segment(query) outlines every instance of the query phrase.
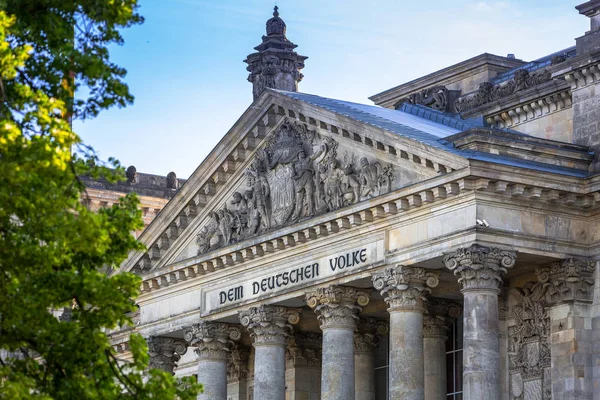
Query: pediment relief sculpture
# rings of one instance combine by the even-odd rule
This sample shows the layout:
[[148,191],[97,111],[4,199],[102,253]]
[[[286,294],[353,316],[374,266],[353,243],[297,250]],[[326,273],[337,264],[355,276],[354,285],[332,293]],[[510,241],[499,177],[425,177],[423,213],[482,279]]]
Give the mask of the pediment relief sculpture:
[[390,164],[384,164],[347,152],[341,157],[338,153],[338,142],[332,138],[320,135],[302,124],[286,120],[268,140],[265,148],[258,151],[251,165],[246,171],[246,190],[235,192],[223,208],[210,212],[207,221],[197,236],[198,254],[204,253],[300,220],[312,217],[390,192],[394,178],[394,167]]

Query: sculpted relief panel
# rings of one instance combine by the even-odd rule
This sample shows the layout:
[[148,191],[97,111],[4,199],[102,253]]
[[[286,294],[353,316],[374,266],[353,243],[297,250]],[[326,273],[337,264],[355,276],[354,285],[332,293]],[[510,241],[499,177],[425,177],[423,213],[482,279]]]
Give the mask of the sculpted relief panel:
[[330,137],[322,136],[300,123],[285,121],[269,139],[264,149],[258,151],[251,165],[246,171],[246,189],[235,192],[223,207],[209,213],[208,220],[197,236],[198,255],[209,251],[300,220],[312,217],[389,192],[394,178],[394,167],[345,151],[343,155],[338,154],[338,142]]
[[508,345],[510,384],[510,400],[548,400],[552,399],[551,390],[551,358],[549,338],[550,334],[550,320],[546,310],[547,304],[547,285],[539,281],[526,283],[523,288],[515,289],[511,292],[509,308]]

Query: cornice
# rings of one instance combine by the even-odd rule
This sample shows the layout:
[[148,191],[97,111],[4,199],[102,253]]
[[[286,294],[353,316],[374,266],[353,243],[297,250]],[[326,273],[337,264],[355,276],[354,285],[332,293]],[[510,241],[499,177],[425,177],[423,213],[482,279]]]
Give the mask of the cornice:
[[523,60],[512,59],[487,53],[484,53],[474,57],[424,76],[384,91],[369,97],[375,104],[387,107],[391,106],[401,98],[406,96],[411,93],[436,84],[444,84],[445,81],[454,76],[467,73],[471,74],[474,69],[483,69],[487,65],[495,66],[503,68],[507,70],[515,68],[525,64]]

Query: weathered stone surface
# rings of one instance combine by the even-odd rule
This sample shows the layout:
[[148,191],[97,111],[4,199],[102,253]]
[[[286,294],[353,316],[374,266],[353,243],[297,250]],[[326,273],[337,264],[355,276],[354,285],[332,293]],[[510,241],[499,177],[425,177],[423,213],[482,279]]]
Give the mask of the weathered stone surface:
[[253,395],[255,399],[280,400],[285,397],[285,366],[286,358],[285,351],[288,339],[292,332],[292,324],[298,324],[301,310],[275,306],[262,305],[239,313],[241,324],[247,328],[250,333],[255,350],[254,357],[254,388]]
[[388,323],[371,317],[366,317],[359,320],[354,334],[355,364],[355,400],[375,400],[376,394],[375,369],[375,350],[379,343],[379,337],[388,333],[389,329]]
[[464,398],[470,400],[485,398],[492,400],[500,400],[500,372],[498,294],[502,285],[502,278],[508,268],[514,266],[516,259],[515,253],[494,248],[473,245],[468,248],[460,248],[455,253],[447,254],[443,260],[446,266],[456,275],[464,297],[464,342],[463,357],[464,361],[463,384]]
[[380,291],[389,307],[390,316],[389,355],[389,387],[390,399],[423,400],[425,391],[423,332],[423,313],[425,309],[425,297],[439,282],[439,275],[435,272],[426,270],[422,268],[397,265],[372,276],[374,287]]
[[423,326],[424,370],[425,393],[424,400],[435,400],[444,398],[447,392],[446,349],[446,342],[448,338],[449,329],[453,319],[457,318],[460,314],[461,308],[458,304],[443,299],[429,298],[427,302],[427,309],[424,315]]
[[155,336],[150,338],[148,341],[148,346],[150,358],[149,368],[161,369],[172,374],[177,366],[177,363],[183,354],[185,354],[187,350],[187,344],[182,340],[166,337],[159,337]]
[[361,307],[368,305],[371,295],[365,291],[349,287],[335,286],[329,286],[307,294],[307,303],[317,314],[323,333],[321,400],[355,400],[355,394],[354,337],[354,332]]
[[241,337],[241,328],[230,324],[207,321],[203,321],[184,329],[183,335],[185,340],[193,346],[198,362],[197,372],[199,381],[203,384],[203,393],[199,395],[198,400],[225,400],[227,397],[227,381],[228,375],[227,362],[232,348],[234,344],[232,339],[239,340]]

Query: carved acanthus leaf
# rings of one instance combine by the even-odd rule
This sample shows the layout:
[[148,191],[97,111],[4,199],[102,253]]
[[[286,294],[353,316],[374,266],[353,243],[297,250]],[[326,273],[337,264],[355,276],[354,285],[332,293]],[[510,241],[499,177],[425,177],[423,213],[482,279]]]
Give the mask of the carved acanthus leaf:
[[471,290],[490,290],[499,292],[502,284],[502,279],[508,268],[511,268],[516,262],[516,253],[493,248],[485,247],[474,244],[467,248],[459,248],[456,252],[446,255],[443,260],[444,264],[458,277],[458,282],[463,292]]
[[541,268],[537,270],[538,280],[546,285],[548,289],[546,294],[548,303],[554,303],[577,300],[590,302],[592,299],[592,287],[594,283],[593,277],[595,266],[595,262],[585,260],[567,259],[562,261],[553,263],[550,267]]
[[430,289],[436,287],[439,282],[439,273],[418,267],[410,267],[402,265],[398,265],[373,274],[372,278],[374,288],[379,290],[384,299],[389,304],[389,310],[412,310],[422,312],[424,311],[425,297],[430,291]]
[[173,338],[153,336],[148,339],[148,350],[150,358],[149,367],[152,368],[160,369],[169,373],[173,373],[178,361],[187,350],[187,344],[182,340]]
[[275,306],[262,305],[258,307],[253,307],[249,310],[240,312],[239,317],[242,325],[247,328],[255,345],[260,344],[273,344],[286,345],[289,337],[293,333],[292,325],[298,323],[300,318],[301,309],[297,309]]
[[342,327],[354,329],[358,318],[358,314],[362,309],[362,307],[368,304],[370,300],[370,294],[366,291],[350,287],[338,286],[328,286],[330,287],[320,288],[306,295],[307,305],[315,310],[322,329],[326,329],[330,327]]

